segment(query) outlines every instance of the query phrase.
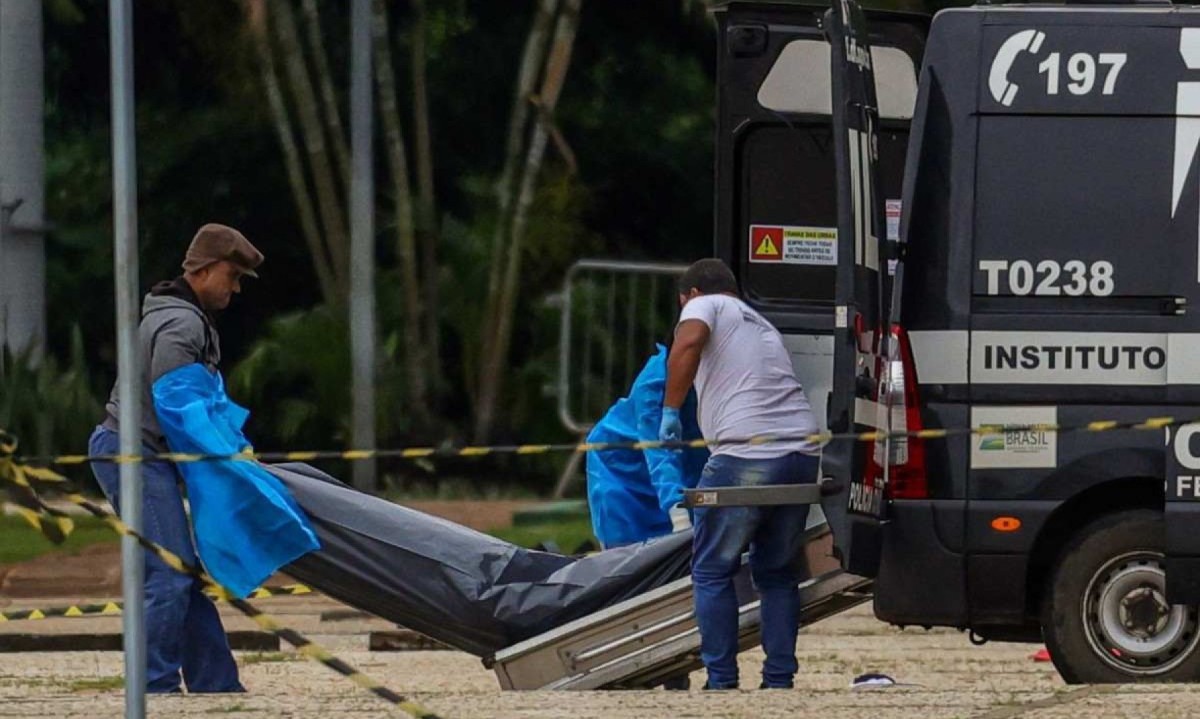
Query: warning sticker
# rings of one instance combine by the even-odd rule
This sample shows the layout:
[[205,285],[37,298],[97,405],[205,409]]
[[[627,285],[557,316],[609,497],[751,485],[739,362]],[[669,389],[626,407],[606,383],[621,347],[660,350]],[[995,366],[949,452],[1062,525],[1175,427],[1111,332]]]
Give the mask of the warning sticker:
[[902,201],[897,199],[886,200],[885,208],[887,240],[892,241],[897,241],[901,238],[899,230],[902,211]]
[[785,228],[776,226],[774,227],[753,225],[750,234],[751,261],[783,261],[781,252],[783,232]]
[[790,264],[837,266],[837,228],[802,226],[782,226],[750,225],[750,262],[780,262]]

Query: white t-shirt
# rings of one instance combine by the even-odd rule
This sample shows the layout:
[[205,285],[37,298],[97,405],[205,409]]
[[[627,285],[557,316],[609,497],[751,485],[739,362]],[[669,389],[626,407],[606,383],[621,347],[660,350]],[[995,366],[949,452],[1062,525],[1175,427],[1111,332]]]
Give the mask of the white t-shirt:
[[[697,392],[699,425],[705,439],[710,440],[757,437],[765,435],[797,437],[819,432],[809,403],[794,373],[791,359],[780,334],[766,319],[742,301],[729,295],[714,294],[696,297],[687,302],[680,315],[680,322],[699,319],[709,327],[710,336],[702,352],[694,384]],[[719,445],[712,448],[712,453],[747,458],[775,458],[797,451],[817,455],[820,451],[818,444],[802,441],[786,441],[757,445],[741,444]]]

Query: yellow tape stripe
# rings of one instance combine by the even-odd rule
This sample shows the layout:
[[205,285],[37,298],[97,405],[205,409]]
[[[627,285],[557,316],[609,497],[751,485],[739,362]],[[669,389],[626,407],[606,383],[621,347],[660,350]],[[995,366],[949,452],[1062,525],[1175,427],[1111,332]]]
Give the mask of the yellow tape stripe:
[[86,455],[63,455],[56,458],[56,464],[67,465],[76,465],[85,463],[89,461],[89,457]]
[[[242,600],[230,599],[231,604],[261,623],[265,621],[273,625],[272,632],[299,647],[310,645],[324,657],[322,663],[348,676],[356,683],[396,706],[411,707],[413,715],[430,717],[435,716],[404,697],[384,687],[305,638],[297,632],[278,624],[261,612]],[[98,507],[77,493],[66,493],[65,498],[103,520],[121,535],[135,538],[140,545],[151,551],[173,569],[183,574],[199,578],[207,585],[228,597],[228,591],[200,569],[190,565],[176,555],[134,531],[118,518]],[[7,472],[0,473],[0,480],[16,481],[17,472],[12,470],[18,467],[4,457]],[[38,609],[29,613],[30,618],[42,618],[46,615]],[[26,488],[37,502],[42,503],[32,488]]]
[[387,456],[410,460],[433,456],[479,457],[495,454],[535,455],[564,451],[579,453],[625,449],[639,451],[661,449],[705,449],[730,444],[760,445],[781,442],[807,442],[824,445],[839,439],[868,443],[887,438],[943,439],[951,436],[968,435],[993,435],[1024,430],[1048,432],[1103,432],[1115,430],[1158,430],[1185,422],[1171,417],[1147,418],[1139,423],[1122,423],[1116,420],[1098,420],[1079,426],[1044,424],[1012,426],[986,425],[975,427],[946,427],[908,432],[871,431],[851,433],[818,432],[800,436],[762,436],[710,442],[702,439],[680,442],[643,441],[639,442],[595,442],[576,444],[524,444],[490,447],[465,447],[458,449],[440,449],[429,447],[414,447],[393,449],[297,450],[280,453],[241,453],[233,455],[206,455],[171,453],[144,457],[128,455],[57,455],[39,460],[52,465],[76,465],[91,461],[122,463],[155,460],[183,463],[187,462],[276,459],[307,462],[322,459],[355,461]]
[[[280,587],[261,587],[257,588],[250,593],[249,598],[259,599],[280,596],[291,596],[304,595],[314,593],[314,590],[305,585],[299,584],[287,585]],[[227,599],[229,595],[225,593],[216,591],[211,588],[207,588],[203,591],[215,600],[220,601]]]
[[525,445],[517,448],[516,453],[523,455],[538,454],[550,452],[554,448],[550,445]]
[[15,512],[29,523],[34,528],[42,532],[42,526],[41,517],[39,513],[24,507],[14,505],[13,508]]
[[1137,428],[1144,428],[1150,430],[1161,429],[1169,426],[1175,423],[1174,417],[1157,417],[1155,418],[1149,418],[1137,426]]

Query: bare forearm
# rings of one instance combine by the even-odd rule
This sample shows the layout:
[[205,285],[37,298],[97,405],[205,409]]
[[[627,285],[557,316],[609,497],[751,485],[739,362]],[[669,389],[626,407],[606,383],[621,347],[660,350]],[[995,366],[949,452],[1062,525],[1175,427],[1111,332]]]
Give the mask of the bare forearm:
[[672,349],[668,358],[667,377],[664,400],[664,405],[676,409],[682,406],[693,383],[698,368],[702,350],[702,346],[676,344]]

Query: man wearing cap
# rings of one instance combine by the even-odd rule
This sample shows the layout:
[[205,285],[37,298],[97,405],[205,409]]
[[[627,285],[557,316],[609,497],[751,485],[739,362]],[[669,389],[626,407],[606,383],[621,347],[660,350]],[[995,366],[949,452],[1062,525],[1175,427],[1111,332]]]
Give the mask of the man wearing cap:
[[[264,257],[238,230],[221,224],[206,224],[199,229],[187,250],[180,277],[156,284],[144,298],[138,336],[141,365],[142,421],[141,434],[144,453],[151,454],[169,451],[154,410],[152,387],[160,377],[180,367],[198,362],[214,373],[220,360],[219,340],[212,314],[227,307],[243,276],[257,277],[255,270]],[[181,676],[189,692],[244,692],[216,607],[202,592],[199,581],[171,569],[157,557],[147,551],[144,580],[147,633],[147,691],[153,693],[180,692]],[[197,561],[175,464],[148,461],[142,465],[144,535],[195,566]],[[90,455],[119,455],[119,383],[114,385],[104,419],[89,439]],[[119,469],[117,464],[96,462],[91,465],[99,485],[115,508],[119,508]]]

